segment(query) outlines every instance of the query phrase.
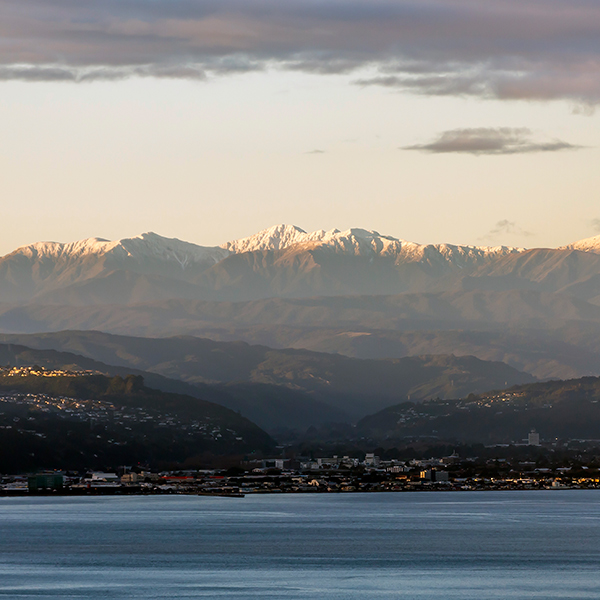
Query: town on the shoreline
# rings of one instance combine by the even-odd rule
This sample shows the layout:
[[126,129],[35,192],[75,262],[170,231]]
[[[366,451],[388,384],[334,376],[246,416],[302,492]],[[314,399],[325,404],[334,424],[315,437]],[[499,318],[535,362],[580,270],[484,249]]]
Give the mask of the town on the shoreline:
[[226,496],[240,496],[256,493],[327,493],[440,491],[561,489],[600,489],[600,471],[595,463],[587,465],[575,460],[567,466],[541,467],[528,460],[462,458],[455,452],[443,458],[400,460],[383,460],[373,453],[367,453],[362,460],[345,456],[337,456],[317,458],[299,457],[292,459],[277,458],[245,461],[227,469],[193,469],[156,472],[124,466],[112,472],[91,471],[84,473],[56,471],[0,476],[0,495],[26,495],[163,494],[192,494]]
[[[467,443],[457,438],[422,433],[418,428],[402,435],[378,437],[359,432],[309,431],[304,437],[277,445],[277,441],[235,412],[205,403],[199,411],[199,400],[144,388],[140,377],[109,378],[93,371],[48,369],[35,365],[0,368],[7,389],[0,391],[0,432],[3,436],[0,495],[39,494],[188,494],[243,495],[255,493],[330,493],[411,491],[600,488],[600,439],[542,438],[539,432],[514,425],[515,437],[527,436],[509,443]],[[414,406],[410,404],[374,416],[373,427],[412,420],[434,422],[438,411],[447,411],[447,402],[431,402]],[[540,414],[523,405],[515,393],[502,393],[481,398],[469,397],[457,412],[469,414],[469,409],[482,403],[498,417],[497,404],[522,408],[532,426]]]

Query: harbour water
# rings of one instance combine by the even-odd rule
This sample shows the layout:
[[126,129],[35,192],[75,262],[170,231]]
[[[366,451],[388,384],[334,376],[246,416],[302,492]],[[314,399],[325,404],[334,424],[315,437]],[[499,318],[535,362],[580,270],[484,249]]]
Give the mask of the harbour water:
[[186,496],[49,498],[0,498],[0,598],[131,599],[223,598],[233,600],[262,599],[316,599],[363,600],[386,598],[453,600],[598,599],[600,586],[600,491],[564,490],[556,491],[354,494],[255,495],[242,498],[221,498]]

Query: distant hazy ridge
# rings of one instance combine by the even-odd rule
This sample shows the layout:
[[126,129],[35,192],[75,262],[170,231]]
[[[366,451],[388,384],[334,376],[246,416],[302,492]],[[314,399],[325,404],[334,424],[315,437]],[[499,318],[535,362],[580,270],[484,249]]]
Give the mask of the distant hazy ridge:
[[290,347],[340,353],[361,358],[381,358],[439,354],[474,355],[481,359],[501,361],[539,377],[573,377],[600,373],[600,236],[557,249],[534,249],[416,244],[362,229],[305,232],[294,226],[277,226],[245,239],[228,242],[219,247],[204,247],[151,234],[113,242],[95,239],[65,244],[43,242],[23,247],[0,259],[0,331],[15,333],[90,329],[140,336],[196,335],[224,341],[242,340],[278,348]]

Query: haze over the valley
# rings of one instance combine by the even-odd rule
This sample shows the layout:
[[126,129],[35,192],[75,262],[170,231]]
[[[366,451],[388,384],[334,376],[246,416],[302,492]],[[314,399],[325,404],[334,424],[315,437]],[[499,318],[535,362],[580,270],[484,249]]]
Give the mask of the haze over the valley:
[[[600,375],[600,236],[553,249],[459,246],[440,244],[425,246],[362,229],[305,232],[297,226],[281,225],[214,247],[200,246],[150,233],[113,242],[94,238],[65,244],[42,242],[19,248],[0,259],[0,330],[9,334],[30,334],[66,330],[94,330],[137,336],[161,337],[191,335],[225,341],[239,340],[279,348],[301,348],[362,358],[397,358],[414,355],[472,355],[484,360],[500,361],[539,378]],[[74,351],[78,348],[62,346],[56,349]]]

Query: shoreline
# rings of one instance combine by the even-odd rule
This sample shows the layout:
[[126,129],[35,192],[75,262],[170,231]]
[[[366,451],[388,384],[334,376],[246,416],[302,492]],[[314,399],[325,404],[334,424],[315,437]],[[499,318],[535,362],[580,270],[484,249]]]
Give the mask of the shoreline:
[[43,491],[31,492],[23,490],[0,491],[0,498],[70,497],[126,496],[191,496],[223,498],[243,498],[247,496],[282,495],[327,495],[382,494],[425,493],[437,492],[452,493],[487,492],[532,491],[563,491],[600,490],[600,487],[570,486],[555,487],[551,486],[543,487],[471,487],[467,488],[445,487],[412,488],[399,490],[358,490],[342,491],[338,490],[308,491],[291,490],[287,491],[280,490],[264,491],[245,491],[238,493],[213,493],[179,490],[153,490],[149,491],[133,490],[96,490],[74,491]]

